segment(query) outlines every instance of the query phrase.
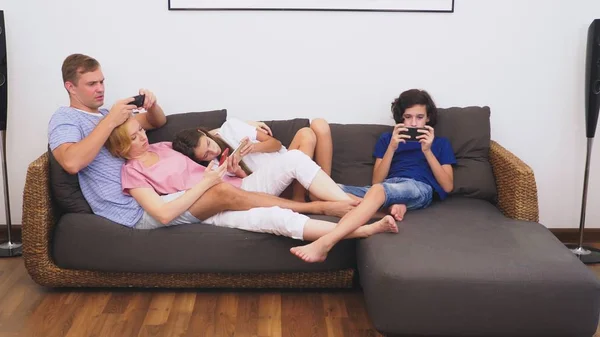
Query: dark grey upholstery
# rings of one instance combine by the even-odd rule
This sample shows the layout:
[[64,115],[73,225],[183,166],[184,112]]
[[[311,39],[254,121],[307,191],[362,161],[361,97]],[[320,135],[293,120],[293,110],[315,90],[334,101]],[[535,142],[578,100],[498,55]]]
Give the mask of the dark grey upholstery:
[[88,214],[66,214],[59,220],[54,235],[54,249],[53,254],[57,265],[61,268],[121,272],[287,272],[322,271],[355,268],[355,240],[343,241],[333,249],[325,263],[321,264],[306,264],[288,252],[291,247],[303,244],[301,241],[269,234],[251,232],[202,224],[183,225],[151,230],[140,230],[130,229],[100,217]]
[[505,217],[488,202],[460,197],[453,197],[426,210],[409,212],[400,226],[400,235],[379,235],[357,242],[358,269],[370,318],[379,331],[393,335],[412,336],[474,336],[481,337],[557,336],[591,337],[596,329],[600,305],[600,287],[597,277],[543,226],[537,223],[512,220]]

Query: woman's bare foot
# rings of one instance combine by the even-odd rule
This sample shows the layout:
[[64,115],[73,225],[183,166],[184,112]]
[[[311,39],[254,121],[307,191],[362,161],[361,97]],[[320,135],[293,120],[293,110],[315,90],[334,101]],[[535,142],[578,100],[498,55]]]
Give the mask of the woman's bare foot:
[[387,232],[392,233],[398,233],[398,229],[395,219],[390,215],[386,215],[385,217],[378,221],[368,225],[363,226],[367,236],[375,235],[375,234]]
[[322,202],[323,206],[323,214],[337,217],[341,218],[357,206],[361,202],[354,200],[350,200],[346,201],[332,201]]
[[389,210],[391,215],[398,221],[402,221],[405,214],[407,210],[406,205],[402,204],[395,204],[391,206],[390,206]]
[[290,250],[290,252],[306,262],[312,263],[325,261],[325,260],[330,249],[320,240],[317,240],[309,244],[303,246],[293,247]]

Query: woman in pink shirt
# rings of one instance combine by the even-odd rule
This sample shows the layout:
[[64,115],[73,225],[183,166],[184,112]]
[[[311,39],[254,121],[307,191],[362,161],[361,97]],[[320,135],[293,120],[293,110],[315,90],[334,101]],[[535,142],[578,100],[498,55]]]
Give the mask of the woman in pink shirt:
[[[225,163],[215,169],[213,165],[208,169],[173,149],[170,142],[149,143],[144,130],[134,117],[113,130],[106,144],[109,151],[115,156],[127,159],[122,169],[121,179],[124,193],[131,194],[145,211],[142,218],[133,228],[148,229],[191,223],[201,223],[189,211],[190,206],[207,190],[218,183],[230,183],[247,191],[278,195],[296,179],[312,194],[321,200],[332,201],[349,200],[349,198],[329,176],[321,170],[319,166],[304,154],[297,150],[289,151],[270,165],[243,178],[226,175],[227,166],[237,173],[241,170],[234,156],[229,157]],[[226,211],[217,214],[201,222],[213,225],[274,234],[301,240],[313,241],[333,230],[337,224],[332,222],[311,219],[305,215],[278,207],[261,207],[243,211]],[[398,232],[395,220],[389,215],[374,223],[360,227],[345,238],[363,238],[381,232]],[[352,217],[344,217],[341,221],[356,222]]]

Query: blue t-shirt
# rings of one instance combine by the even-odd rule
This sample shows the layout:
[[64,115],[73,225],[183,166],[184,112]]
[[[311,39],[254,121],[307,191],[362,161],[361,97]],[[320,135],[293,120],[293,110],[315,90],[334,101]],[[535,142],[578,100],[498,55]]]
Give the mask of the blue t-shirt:
[[[81,189],[84,196],[94,213],[125,226],[132,227],[136,224],[143,214],[143,209],[132,196],[123,194],[121,186],[121,170],[124,160],[111,155],[109,151],[103,146],[97,156],[89,165],[78,172],[78,177]],[[49,123],[48,132],[49,145],[52,151],[63,143],[76,143],[88,136],[109,111],[105,109],[100,109],[100,114],[95,114],[68,107],[61,107],[53,115]]]
[[[413,179],[430,185],[442,200],[446,198],[447,194],[438,183],[423,153],[419,142],[406,142],[398,145],[391,162],[389,171],[386,179],[400,177]],[[438,160],[441,165],[451,165],[456,164],[456,159],[450,143],[446,138],[440,137],[435,137],[431,147],[431,151]],[[391,141],[391,131],[381,135],[375,147],[373,155],[377,158],[383,158]]]

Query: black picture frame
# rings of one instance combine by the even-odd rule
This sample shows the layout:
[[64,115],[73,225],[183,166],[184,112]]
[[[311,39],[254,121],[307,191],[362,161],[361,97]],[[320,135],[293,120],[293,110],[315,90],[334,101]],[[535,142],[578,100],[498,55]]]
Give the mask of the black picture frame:
[[[200,6],[196,7],[185,4],[195,0],[168,0],[168,10],[171,11],[326,11],[359,12],[388,12],[419,13],[454,13],[454,0],[434,0],[449,5],[442,9],[438,8],[407,9],[403,8],[353,8],[333,7],[329,8],[313,6],[314,7],[300,7],[278,6],[257,7],[247,6]],[[257,2],[271,2],[275,3],[278,0],[257,0]],[[213,0],[213,2],[224,1],[224,2],[231,1],[235,2],[240,0]],[[410,0],[386,0],[391,2],[412,1]],[[340,1],[338,0],[318,0],[322,3],[325,1]],[[250,0],[242,0],[247,3]],[[303,0],[297,0],[300,4]],[[315,0],[305,0],[306,1],[317,1]],[[201,1],[208,1],[206,0],[198,0]]]

